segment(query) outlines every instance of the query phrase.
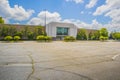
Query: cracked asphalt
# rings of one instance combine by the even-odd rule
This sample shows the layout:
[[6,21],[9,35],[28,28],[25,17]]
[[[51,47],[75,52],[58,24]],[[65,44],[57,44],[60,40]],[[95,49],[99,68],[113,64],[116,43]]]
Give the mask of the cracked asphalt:
[[6,43],[0,42],[0,80],[120,80],[120,42],[110,42],[88,41],[67,42],[57,41],[56,41],[48,43],[40,43],[33,41],[23,41],[25,42],[11,43]]

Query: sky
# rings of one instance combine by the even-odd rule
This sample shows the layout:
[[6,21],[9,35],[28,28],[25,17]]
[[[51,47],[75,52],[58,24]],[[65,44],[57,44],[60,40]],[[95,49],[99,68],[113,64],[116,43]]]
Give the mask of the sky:
[[95,29],[99,29],[103,27],[107,28],[110,31],[120,31],[120,0],[0,0],[0,16],[2,16],[5,21],[5,23],[10,24],[19,24],[36,25],[45,25],[45,15],[46,13],[46,17],[47,23],[54,22],[63,22],[72,23],[76,25],[76,26],[80,28]]

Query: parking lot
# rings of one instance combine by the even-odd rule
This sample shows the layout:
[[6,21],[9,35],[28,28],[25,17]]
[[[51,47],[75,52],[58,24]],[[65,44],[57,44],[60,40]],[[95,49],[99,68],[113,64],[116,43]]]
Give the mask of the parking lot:
[[115,42],[109,41],[110,42],[90,41],[84,41],[68,42],[56,41],[48,43],[43,43],[32,41],[23,41],[25,42],[12,43],[8,43],[0,42],[0,80],[120,80],[120,42]]

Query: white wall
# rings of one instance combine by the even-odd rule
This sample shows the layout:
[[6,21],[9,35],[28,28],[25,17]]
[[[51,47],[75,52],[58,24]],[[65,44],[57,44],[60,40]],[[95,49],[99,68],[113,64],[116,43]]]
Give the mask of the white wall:
[[76,37],[77,33],[77,28],[74,24],[68,23],[62,23],[56,22],[52,22],[46,25],[46,32],[48,36],[56,37],[56,28],[59,27],[65,27],[69,28],[69,36],[73,36]]

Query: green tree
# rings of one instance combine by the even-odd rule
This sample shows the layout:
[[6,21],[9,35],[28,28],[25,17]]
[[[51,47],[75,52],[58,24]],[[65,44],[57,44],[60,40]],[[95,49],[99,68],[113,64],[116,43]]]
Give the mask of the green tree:
[[98,30],[94,32],[95,40],[99,40],[100,35],[100,31]]
[[28,38],[29,40],[33,40],[34,38],[34,33],[30,31],[28,33]]
[[116,32],[112,33],[112,38],[118,40],[120,40],[120,32]]
[[106,28],[101,28],[100,31],[100,36],[107,37],[108,37],[108,32]]
[[90,40],[94,40],[94,35],[91,31],[88,35],[88,39]]
[[77,40],[87,40],[86,30],[84,29],[80,29],[80,30],[77,34]]
[[8,26],[8,35],[13,36],[14,36],[14,35],[17,31],[16,27],[10,26]]
[[4,37],[8,35],[8,27],[7,26],[3,26],[2,28],[1,26],[1,36]]
[[29,30],[29,27],[27,26],[26,25],[22,31],[23,35],[22,37],[23,39],[27,39]]
[[23,32],[21,31],[17,31],[14,35],[14,36],[18,36],[22,37],[23,36]]
[[100,35],[99,39],[103,41],[108,39],[108,32],[106,28],[101,28],[100,31]]
[[44,35],[44,31],[43,26],[38,26],[37,29],[37,35]]
[[2,17],[0,17],[0,23],[3,24],[4,24],[4,21]]

